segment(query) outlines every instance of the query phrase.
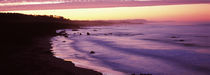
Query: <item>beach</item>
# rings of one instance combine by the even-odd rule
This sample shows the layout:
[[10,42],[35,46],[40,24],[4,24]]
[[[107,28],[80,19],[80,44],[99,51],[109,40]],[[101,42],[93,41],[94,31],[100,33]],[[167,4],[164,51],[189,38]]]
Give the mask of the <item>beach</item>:
[[210,29],[210,0],[0,0],[0,42],[1,46],[0,49],[2,60],[1,58],[0,67],[1,75],[210,75]]
[[193,23],[162,22],[150,22],[143,20],[128,20],[124,21],[120,20],[110,21],[74,21],[60,17],[37,15],[28,15],[13,13],[0,13],[0,22],[2,26],[1,31],[1,39],[2,47],[1,52],[4,60],[0,66],[3,74],[12,75],[134,75],[138,74],[159,75],[210,75],[210,70],[209,61],[210,55],[210,37],[209,33],[210,28],[209,24]]
[[51,48],[51,42],[50,44],[51,39],[53,36],[57,36],[56,30],[61,29],[78,28],[78,26],[73,25],[70,21],[61,17],[57,17],[57,18],[48,16],[28,15],[13,13],[0,13],[1,35],[2,35],[1,40],[1,54],[2,58],[1,65],[1,74],[10,75],[102,75],[101,73],[91,70],[83,68],[77,67],[70,61],[66,61],[62,59],[58,58],[56,58],[52,52]]

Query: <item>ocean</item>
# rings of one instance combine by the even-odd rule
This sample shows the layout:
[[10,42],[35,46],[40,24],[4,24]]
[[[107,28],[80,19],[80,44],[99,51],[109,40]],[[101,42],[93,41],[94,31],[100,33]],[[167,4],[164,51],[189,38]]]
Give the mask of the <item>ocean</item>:
[[[101,72],[105,75],[129,75],[133,74],[138,75],[142,74],[163,75],[210,75],[210,24],[177,24],[169,23],[165,24],[157,23],[148,23],[144,24],[120,24],[104,26],[94,26],[86,27],[82,28],[77,31],[70,29],[64,29],[68,35],[68,37],[61,36],[57,36],[52,38],[52,49],[56,57],[61,58],[67,61],[72,61],[76,66],[95,70]],[[62,31],[61,29],[56,32]],[[88,32],[91,35],[87,35]]]

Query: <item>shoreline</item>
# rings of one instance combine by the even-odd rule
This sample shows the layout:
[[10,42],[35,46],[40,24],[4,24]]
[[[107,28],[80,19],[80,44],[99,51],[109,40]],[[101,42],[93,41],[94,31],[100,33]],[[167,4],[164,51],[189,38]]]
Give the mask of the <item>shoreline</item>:
[[1,38],[2,46],[1,51],[3,58],[1,66],[0,64],[0,69],[2,72],[2,74],[11,75],[102,75],[102,73],[98,72],[88,69],[77,67],[76,67],[74,63],[58,58],[55,57],[51,49],[51,45],[50,41],[53,36],[58,35],[55,30],[69,28],[75,28],[79,27],[75,25],[71,23],[70,20],[67,20],[61,17],[57,18],[52,17],[48,16],[37,16],[20,14],[12,13],[0,13],[0,23],[2,26],[1,31],[3,36]]
[[[66,61],[60,58],[56,58],[50,49],[51,49],[50,39],[53,38],[50,36],[47,36],[43,37],[39,37],[31,39],[37,44],[25,47],[24,45],[15,47],[15,49],[23,49],[21,50],[25,52],[16,53],[15,57],[13,56],[10,57],[10,60],[14,60],[9,62],[11,62],[10,65],[5,65],[3,72],[7,72],[3,74],[16,75],[41,75],[39,74],[44,75],[102,75],[101,73],[88,69],[77,67],[76,68],[75,64],[70,61]],[[9,64],[8,63],[4,63],[7,64]]]

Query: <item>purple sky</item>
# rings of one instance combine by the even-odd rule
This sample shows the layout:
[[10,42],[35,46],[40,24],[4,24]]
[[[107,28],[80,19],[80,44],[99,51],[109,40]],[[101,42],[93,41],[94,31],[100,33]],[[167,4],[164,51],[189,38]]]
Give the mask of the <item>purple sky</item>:
[[55,9],[68,9],[85,8],[95,8],[112,7],[124,7],[141,6],[146,6],[163,5],[168,5],[185,4],[191,4],[206,3],[210,3],[210,0],[0,0],[0,11],[5,11],[22,10],[38,10]]

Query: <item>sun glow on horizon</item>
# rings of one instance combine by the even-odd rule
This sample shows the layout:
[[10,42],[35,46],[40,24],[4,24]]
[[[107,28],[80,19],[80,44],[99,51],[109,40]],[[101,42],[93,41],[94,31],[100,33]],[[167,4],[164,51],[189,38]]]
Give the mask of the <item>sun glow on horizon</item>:
[[157,21],[199,21],[210,21],[210,8],[209,10],[210,4],[186,4],[184,5],[172,5],[158,6],[154,6],[136,7],[120,7],[106,8],[102,8],[76,9],[65,9],[47,10],[34,10],[16,11],[9,11],[7,12],[12,12],[28,14],[41,15],[53,15],[62,16],[66,18],[68,18],[72,20],[114,20],[133,19],[143,19]]

